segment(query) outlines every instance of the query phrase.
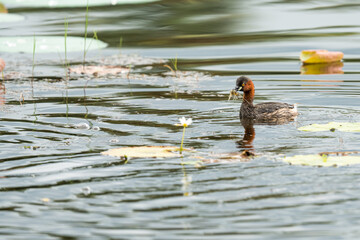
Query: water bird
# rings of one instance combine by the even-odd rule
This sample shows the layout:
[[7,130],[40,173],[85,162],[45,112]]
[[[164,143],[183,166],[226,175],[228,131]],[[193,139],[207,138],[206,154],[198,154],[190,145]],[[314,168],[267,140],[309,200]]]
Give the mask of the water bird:
[[249,78],[245,76],[240,76],[236,81],[236,87],[231,91],[230,96],[236,95],[238,91],[243,91],[243,99],[240,110],[240,120],[253,120],[256,122],[275,122],[273,123],[286,122],[292,120],[298,115],[297,104],[292,105],[287,103],[273,102],[269,102],[261,103],[254,105],[253,102],[255,94],[255,87],[253,81]]

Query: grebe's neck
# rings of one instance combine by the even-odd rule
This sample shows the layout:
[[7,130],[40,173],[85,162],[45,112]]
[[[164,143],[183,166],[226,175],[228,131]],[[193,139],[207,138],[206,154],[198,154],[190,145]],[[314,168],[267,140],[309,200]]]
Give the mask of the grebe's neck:
[[253,88],[252,88],[248,91],[244,92],[243,97],[243,103],[247,103],[251,105],[253,104],[254,97],[255,93],[255,89]]

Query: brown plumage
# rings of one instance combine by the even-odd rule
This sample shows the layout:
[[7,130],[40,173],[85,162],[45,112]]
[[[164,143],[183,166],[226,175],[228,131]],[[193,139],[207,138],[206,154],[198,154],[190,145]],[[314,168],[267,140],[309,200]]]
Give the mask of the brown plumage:
[[243,101],[240,110],[240,119],[250,119],[254,120],[258,122],[264,121],[265,122],[277,122],[288,121],[294,119],[294,117],[298,115],[296,103],[295,105],[287,104],[288,103],[271,102],[261,103],[253,106],[253,102],[255,93],[255,88],[253,83],[251,79],[244,76],[242,76],[237,79],[236,84],[235,91],[243,91]]

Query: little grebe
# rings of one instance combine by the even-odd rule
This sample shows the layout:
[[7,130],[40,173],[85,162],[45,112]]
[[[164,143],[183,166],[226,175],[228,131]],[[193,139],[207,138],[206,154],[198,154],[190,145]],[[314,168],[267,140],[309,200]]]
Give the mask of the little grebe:
[[298,115],[297,108],[296,104],[292,105],[287,103],[271,102],[261,103],[253,106],[253,101],[255,92],[255,88],[253,83],[251,79],[245,76],[242,76],[237,79],[236,83],[235,92],[240,91],[244,91],[243,97],[243,101],[240,110],[240,119],[252,119],[258,121],[267,121],[290,120],[294,118],[294,117]]

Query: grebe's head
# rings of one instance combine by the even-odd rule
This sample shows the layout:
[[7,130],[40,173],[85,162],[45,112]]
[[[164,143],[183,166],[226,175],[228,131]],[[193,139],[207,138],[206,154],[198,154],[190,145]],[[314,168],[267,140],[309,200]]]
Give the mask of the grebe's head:
[[236,86],[234,90],[236,91],[240,91],[247,92],[253,89],[254,87],[254,85],[251,79],[245,76],[240,76],[236,81]]

